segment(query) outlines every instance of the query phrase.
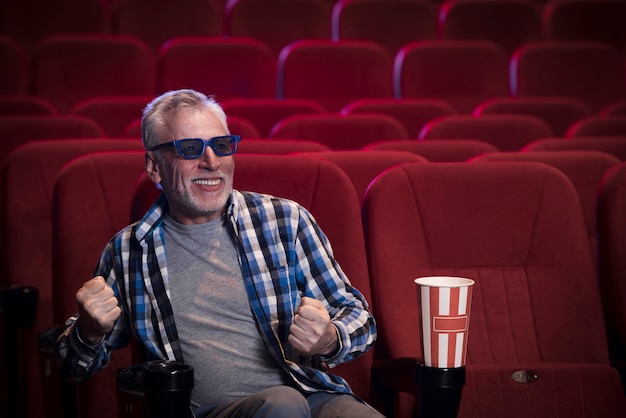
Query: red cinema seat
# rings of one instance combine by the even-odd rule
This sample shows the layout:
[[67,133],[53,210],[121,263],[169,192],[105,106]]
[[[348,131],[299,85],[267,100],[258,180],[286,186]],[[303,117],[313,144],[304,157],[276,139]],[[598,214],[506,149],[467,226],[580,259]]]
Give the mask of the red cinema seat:
[[[626,402],[617,371],[610,366],[598,282],[582,213],[575,190],[566,176],[553,167],[534,162],[405,164],[387,171],[370,186],[363,205],[364,227],[374,302],[380,333],[375,352],[375,371],[381,370],[386,362],[407,359],[422,360],[417,294],[413,280],[422,276],[445,275],[468,277],[475,281],[471,305],[467,355],[466,379],[458,417],[541,417],[545,416],[622,417]],[[517,371],[533,373],[535,381],[522,383],[512,379]],[[412,366],[398,372],[414,380]]]
[[507,74],[508,59],[504,51],[493,42],[470,40],[440,40],[436,41],[419,41],[405,45],[395,56],[393,73],[394,93],[396,98],[425,98],[446,100],[460,113],[470,113],[480,103],[489,98],[509,95],[509,88]]
[[79,101],[96,96],[117,96],[126,95],[131,96],[150,95],[154,94],[155,70],[155,59],[147,46],[135,38],[124,36],[100,35],[60,35],[47,38],[38,44],[33,54],[31,69],[31,81],[30,94],[41,96],[48,100],[62,113],[68,113]]
[[225,25],[224,33],[228,36],[254,38],[268,45],[273,52],[277,56],[286,45],[294,41],[304,39],[330,39],[331,5],[321,0],[264,0],[260,2],[256,0],[230,0],[226,2],[224,13]]
[[422,141],[416,140],[403,141],[399,140],[391,141],[381,141],[369,144],[361,149],[365,151],[387,150],[406,151],[414,153],[423,157],[432,162],[463,162],[484,153],[499,151],[494,145],[484,141],[469,139],[447,139],[443,140],[431,139]]
[[595,113],[609,103],[626,98],[624,59],[622,55],[610,46],[599,43],[579,41],[539,41],[525,44],[517,50],[510,62],[510,95],[516,97],[556,96],[569,97],[581,100]]
[[591,110],[580,100],[567,97],[501,97],[488,100],[478,105],[474,110],[473,115],[479,116],[489,114],[513,113],[526,114],[538,117],[543,120],[549,125],[556,136],[564,136],[571,125],[577,121],[592,114]]
[[61,416],[59,398],[54,398],[59,388],[57,382],[48,375],[41,374],[38,360],[37,335],[53,326],[52,274],[53,250],[52,227],[52,194],[57,175],[68,162],[84,154],[107,150],[142,150],[141,141],[107,139],[77,139],[34,141],[16,148],[7,158],[3,167],[2,208],[0,221],[1,237],[1,250],[2,282],[6,285],[37,287],[39,298],[34,324],[24,339],[26,343],[23,350],[26,381],[25,392],[28,403],[28,416]]
[[268,46],[257,40],[249,38],[204,37],[180,37],[170,41],[159,51],[157,66],[157,89],[158,93],[184,88],[191,88],[216,97],[218,101],[234,98],[266,98],[275,96],[276,60]]
[[233,116],[242,117],[251,122],[258,130],[262,137],[267,137],[274,125],[282,119],[296,114],[307,113],[322,113],[326,110],[315,101],[304,99],[246,98],[224,100],[221,104],[224,110],[229,117]]
[[362,199],[369,185],[380,173],[389,168],[399,164],[413,162],[428,162],[428,160],[413,153],[404,151],[371,151],[367,152],[358,150],[346,150],[342,151],[312,152],[297,153],[297,155],[302,156],[321,159],[329,161],[337,165],[347,174],[355,188],[358,198]]
[[553,132],[546,122],[534,116],[519,114],[490,114],[481,116],[461,115],[455,115],[440,117],[426,124],[420,133],[419,138],[423,140],[438,139],[476,139],[492,143],[499,151],[517,151],[527,144],[537,139],[553,136]]
[[91,118],[97,122],[103,129],[107,137],[121,137],[124,130],[128,124],[141,117],[143,110],[146,106],[155,96],[108,96],[106,97],[97,97],[86,99],[80,102],[72,109],[71,114],[79,115]]
[[303,40],[291,43],[281,51],[277,64],[277,98],[286,98],[312,99],[321,104],[327,111],[337,112],[348,103],[359,98],[392,98],[392,58],[382,46],[370,41],[357,41]]
[[620,100],[610,103],[600,111],[600,114],[605,116],[614,115],[626,115],[626,100]]
[[568,0],[566,1],[552,1],[546,2],[542,12],[543,30],[546,38],[556,40],[593,41],[604,43],[614,48],[622,53],[626,53],[626,27],[624,23],[626,19],[626,3],[619,0]]
[[621,373],[624,386],[626,389],[626,236],[623,232],[626,221],[626,161],[612,168],[604,177],[598,192],[599,271],[601,292],[609,341],[609,347],[612,363]]
[[25,95],[0,95],[0,116],[38,116],[59,114],[54,106],[48,101],[41,97]]
[[510,0],[505,2],[498,0],[448,0],[443,3],[439,9],[438,24],[438,35],[440,39],[475,40],[488,40],[496,43],[510,56],[518,47],[528,42],[542,40],[542,30],[540,13],[536,5],[529,1],[521,0]]
[[156,54],[161,47],[170,39],[182,36],[218,36],[222,34],[223,0],[187,0],[183,2],[174,2],[166,0],[124,0],[112,2],[112,33],[128,35],[135,37],[146,43],[152,52]]
[[21,45],[12,38],[8,36],[4,36],[0,35],[0,62],[2,62],[2,66],[0,66],[0,94],[5,95],[9,95],[22,94],[26,92],[27,83],[29,74],[27,53]]
[[544,163],[553,166],[565,174],[572,183],[577,192],[581,208],[583,213],[590,242],[590,247],[597,260],[598,237],[597,220],[597,195],[598,187],[604,174],[614,166],[619,164],[620,160],[609,154],[591,150],[581,150],[577,151],[511,152],[488,153],[471,160],[474,161],[532,161]]
[[608,136],[626,136],[626,114],[624,115],[598,115],[588,116],[577,121],[570,126],[565,136],[570,137]]
[[330,148],[318,142],[298,139],[277,139],[257,138],[253,139],[247,138],[243,138],[238,145],[238,154],[287,154],[301,152],[317,152],[330,151]]
[[[341,169],[328,161],[298,156],[262,155],[251,155],[235,154],[235,168],[234,185],[235,189],[266,193],[295,200],[301,204],[311,212],[330,241],[336,258],[354,286],[362,292],[368,302],[371,300],[370,285],[364,246],[359,200],[351,181]],[[352,362],[340,366],[333,371],[346,378],[354,392],[363,399],[368,400],[370,396],[370,375],[373,351],[369,352]],[[133,203],[134,220],[143,215],[159,194],[153,183],[144,175],[138,186]]]
[[270,134],[270,138],[295,139],[303,139],[317,141],[334,150],[357,150],[369,143],[382,140],[409,139],[408,133],[400,121],[390,116],[379,114],[361,114],[343,115],[332,113],[325,113],[321,114],[307,114],[291,116],[282,120],[274,126]]
[[438,117],[447,115],[456,114],[456,110],[447,102],[443,100],[433,99],[408,99],[381,98],[379,99],[358,99],[351,102],[341,109],[341,114],[369,113],[377,113],[386,114],[399,120],[406,128],[410,138],[417,138],[418,134],[425,123]]
[[612,155],[616,157],[621,161],[626,161],[626,136],[601,136],[597,137],[585,137],[563,138],[544,138],[533,141],[525,146],[521,151],[547,151],[556,150],[560,151],[569,150],[595,150],[604,152]]
[[417,40],[435,39],[437,35],[436,30],[437,20],[436,5],[428,1],[420,0],[342,0],[336,2],[332,13],[332,40],[367,40],[376,42],[384,46],[392,57],[404,45]]
[[[144,171],[144,151],[122,151],[92,154],[81,157],[64,167],[56,181],[53,197],[53,302],[54,322],[61,325],[69,317],[76,314],[77,308],[75,294],[85,281],[92,277],[102,249],[113,235],[129,223],[131,202],[136,182]],[[130,348],[115,352],[109,364],[95,376],[78,384],[76,390],[76,402],[77,415],[97,418],[116,416],[117,411],[115,369],[131,365]]]

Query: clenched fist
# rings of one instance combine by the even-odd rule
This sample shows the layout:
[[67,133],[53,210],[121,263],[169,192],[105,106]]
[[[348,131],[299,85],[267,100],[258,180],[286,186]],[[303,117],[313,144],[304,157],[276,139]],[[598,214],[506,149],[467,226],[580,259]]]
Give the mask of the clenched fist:
[[104,335],[111,331],[115,322],[122,312],[118,305],[118,301],[111,287],[107,286],[106,282],[102,276],[97,276],[88,281],[77,291],[76,296],[79,312],[79,317],[77,323],[80,336],[89,343],[94,345],[101,341]]
[[328,355],[334,352],[337,348],[338,341],[335,328],[331,323],[329,314],[321,302],[316,299],[307,297],[303,297],[302,302],[297,311],[290,329],[290,334],[288,338],[289,343],[300,353],[307,356],[318,355]]

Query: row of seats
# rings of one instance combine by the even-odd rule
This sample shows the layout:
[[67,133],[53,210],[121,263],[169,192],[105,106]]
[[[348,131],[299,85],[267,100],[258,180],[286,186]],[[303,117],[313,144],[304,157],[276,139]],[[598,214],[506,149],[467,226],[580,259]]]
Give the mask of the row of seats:
[[300,0],[296,2],[288,0],[188,0],[179,5],[165,0],[80,0],[32,1],[5,0],[1,8],[0,33],[9,35],[30,47],[48,35],[63,33],[107,33],[131,35],[142,40],[155,52],[168,40],[180,36],[245,36],[265,41],[276,54],[292,40],[307,38],[332,39],[364,39],[378,41],[393,54],[404,44],[417,40],[432,39],[487,39],[498,42],[509,55],[523,43],[542,39],[565,40],[591,40],[603,42],[622,52],[626,52],[626,30],[622,23],[626,16],[626,6],[621,1],[609,0],[528,1],[522,0],[451,0],[444,2],[432,0]]
[[42,41],[33,55],[28,72],[19,52],[12,51],[10,42],[0,42],[6,76],[0,88],[2,94],[26,94],[45,98],[61,113],[68,113],[83,100],[97,96],[144,96],[180,88],[192,88],[214,95],[221,101],[233,98],[294,98],[315,100],[329,111],[338,111],[349,102],[359,98],[425,98],[447,100],[458,112],[467,113],[488,98],[507,96],[516,97],[559,96],[579,99],[595,113],[612,102],[626,98],[626,88],[624,84],[626,59],[613,49],[600,43],[568,41],[541,41],[524,44],[511,59],[494,42],[475,40],[424,41],[406,44],[393,58],[378,44],[368,41],[300,40],[286,46],[277,59],[266,44],[251,38],[197,37],[176,38],[163,47],[156,57],[139,41],[133,38],[104,35],[59,35]]
[[[605,153],[592,151],[566,152],[475,152],[469,163],[435,163],[416,153],[404,151],[303,151],[287,156],[246,154],[245,139],[236,159],[235,187],[293,198],[310,209],[330,238],[341,266],[371,302],[379,324],[380,338],[373,352],[338,371],[346,376],[358,394],[379,405],[370,371],[383,377],[391,371],[382,365],[393,359],[422,356],[418,344],[419,330],[412,279],[420,275],[445,274],[467,275],[477,281],[470,328],[468,380],[460,417],[541,416],[548,410],[554,415],[619,417],[626,406],[618,375],[610,366],[604,315],[611,344],[611,360],[616,364],[626,345],[626,306],[623,232],[626,162]],[[74,291],[90,276],[102,246],[117,230],[143,212],[159,192],[142,176],[143,162],[140,140],[54,140],[30,142],[13,152],[4,167],[2,197],[2,264],[6,283],[39,287],[40,303],[35,326],[28,333],[22,353],[27,359],[28,398],[40,400],[42,383],[47,389],[46,400],[59,402],[58,384],[51,375],[39,375],[35,335],[75,313]],[[80,416],[102,417],[115,415],[115,370],[133,361],[129,350],[117,353],[105,372],[78,387]],[[508,376],[519,369],[536,371],[540,380],[529,386],[514,383]],[[43,416],[43,406],[29,403],[36,416]],[[64,416],[55,407],[47,405],[48,416]],[[409,416],[401,409],[394,416]],[[519,161],[543,162],[539,166]]]

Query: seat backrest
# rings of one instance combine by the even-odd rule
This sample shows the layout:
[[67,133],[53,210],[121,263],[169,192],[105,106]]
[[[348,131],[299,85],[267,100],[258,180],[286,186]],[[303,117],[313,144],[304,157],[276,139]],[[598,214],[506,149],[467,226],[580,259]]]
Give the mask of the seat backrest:
[[622,100],[618,100],[609,104],[603,108],[600,112],[601,115],[609,116],[610,115],[626,115],[626,99]]
[[[234,188],[241,190],[254,191],[291,199],[297,201],[311,212],[330,241],[336,258],[354,286],[361,291],[367,300],[371,300],[367,263],[365,253],[359,201],[351,181],[341,169],[328,161],[296,156],[262,155],[235,154],[235,163]],[[369,398],[371,364],[374,353],[370,351],[355,361],[340,366],[332,370],[346,378],[355,393],[365,399]],[[147,177],[143,176],[138,186],[133,203],[132,215],[134,220],[140,218],[158,195],[158,191]]]
[[367,152],[359,150],[346,150],[342,151],[310,152],[297,153],[297,155],[302,156],[321,159],[329,161],[340,167],[348,175],[361,201],[370,183],[381,173],[389,168],[399,164],[413,162],[428,162],[428,160],[416,154],[405,151],[371,151]]
[[[103,150],[124,149],[143,149],[139,141],[109,139],[99,139],[51,140],[30,142],[13,151],[5,161],[2,174],[3,182],[1,200],[0,230],[2,231],[0,250],[2,255],[0,260],[2,281],[3,285],[32,286],[38,288],[38,304],[33,327],[24,331],[24,341],[29,341],[24,346],[25,369],[27,374],[26,386],[29,399],[45,399],[46,388],[41,385],[45,379],[41,376],[39,364],[36,360],[39,355],[36,343],[38,333],[49,329],[56,324],[53,320],[52,279],[52,197],[55,180],[64,165],[80,155]],[[42,402],[34,402],[29,405],[29,414],[46,413],[56,416],[52,406]]]
[[558,169],[566,175],[576,189],[583,214],[592,252],[597,260],[597,247],[598,243],[597,232],[597,195],[598,187],[604,174],[620,162],[616,157],[602,152],[590,150],[575,151],[513,152],[487,153],[472,160],[473,161],[533,161],[548,164]]
[[517,151],[527,144],[537,139],[553,136],[553,132],[546,122],[534,116],[522,114],[489,114],[480,116],[464,115],[455,115],[440,117],[426,124],[419,135],[419,139],[476,139],[488,142],[492,144],[501,151]]
[[467,359],[468,364],[502,364],[554,362],[585,362],[607,365],[608,354],[597,281],[583,217],[575,190],[566,176],[553,167],[533,162],[498,163],[450,163],[406,164],[387,171],[370,186],[363,205],[364,227],[373,295],[380,332],[376,352],[382,356],[421,358],[416,290],[413,280],[419,276],[449,275],[473,278],[475,282],[471,312]]
[[437,41],[419,41],[403,46],[395,57],[393,73],[394,93],[396,98],[434,98],[448,101],[459,113],[469,113],[481,102],[491,97],[507,96],[509,92],[507,73],[508,59],[505,52],[494,43],[489,41],[463,40],[439,40]]
[[367,144],[375,141],[401,139],[409,139],[408,133],[400,121],[391,116],[380,114],[358,114],[342,115],[334,113],[324,113],[322,114],[304,114],[291,116],[282,120],[276,124],[270,133],[270,138],[297,139],[304,139],[317,141],[334,150],[358,150]]
[[605,44],[580,41],[539,41],[527,43],[517,50],[510,62],[510,94],[515,97],[534,96],[559,96],[570,97],[581,100],[595,113],[610,102],[626,98],[624,59],[619,52]]
[[[82,284],[92,277],[102,249],[114,234],[129,223],[131,201],[136,181],[144,171],[144,153],[138,151],[116,152],[91,154],[81,157],[64,167],[57,179],[53,195],[53,307],[55,323],[61,323],[76,312],[75,294]],[[107,367],[91,378],[80,383],[77,391],[78,415],[102,418],[115,416],[117,412],[115,370],[131,365],[130,348],[116,351]]]
[[440,6],[438,20],[438,36],[442,39],[488,40],[497,43],[505,52],[509,56],[520,46],[525,43],[542,39],[542,30],[540,13],[536,5],[531,2],[522,0],[510,0],[505,2],[497,0],[448,0]]
[[330,151],[330,148],[318,142],[299,139],[277,139],[257,138],[253,139],[247,138],[243,138],[238,145],[238,154],[287,154],[299,152],[315,152]]
[[572,138],[573,137],[606,136],[626,136],[626,115],[610,115],[606,116],[602,115],[591,115],[574,122],[567,131],[565,136]]
[[109,96],[105,97],[97,97],[86,99],[78,103],[71,111],[72,114],[88,117],[96,121],[103,129],[106,136],[113,137],[120,137],[128,124],[142,116],[142,111],[155,96]]
[[187,0],[183,2],[173,2],[166,0],[125,0],[115,2],[112,11],[112,33],[133,36],[145,42],[153,53],[158,53],[159,48],[170,39],[181,36],[218,36],[222,34],[223,0]]
[[330,39],[331,6],[326,2],[321,0],[300,0],[296,2],[292,0],[265,0],[261,2],[254,0],[230,0],[226,3],[224,12],[225,28],[224,33],[228,36],[256,38],[269,46],[277,57],[283,47],[292,42],[301,39]]
[[488,152],[496,152],[499,150],[493,145],[484,141],[469,139],[453,139],[439,140],[433,139],[431,140],[420,141],[414,140],[408,141],[404,140],[386,141],[381,141],[369,144],[361,149],[365,151],[376,150],[398,150],[411,152],[421,156],[432,162],[463,162],[469,159]]
[[219,102],[232,98],[262,98],[275,96],[276,60],[269,47],[256,39],[247,38],[203,37],[179,37],[168,42],[159,52],[157,64],[157,92],[163,92],[184,88],[192,88],[208,95],[214,95]]
[[358,99],[351,102],[341,109],[340,114],[369,113],[380,113],[395,117],[404,125],[410,138],[415,139],[425,123],[438,117],[447,115],[456,114],[456,110],[446,101],[437,99],[407,99],[381,98],[379,99]]
[[392,97],[392,58],[382,46],[370,41],[357,41],[303,40],[291,43],[280,52],[277,64],[277,87],[276,94],[278,98],[303,98],[315,100],[329,112],[337,112],[348,103],[358,98]]
[[58,113],[56,109],[50,102],[43,98],[34,96],[20,95],[4,95],[0,97],[0,116],[12,116],[53,115]]
[[601,42],[611,46],[622,53],[626,51],[626,27],[623,23],[626,19],[626,5],[623,1],[605,0],[570,0],[564,1],[547,2],[542,12],[543,30],[546,39],[559,40],[583,40]]
[[608,335],[610,352],[613,357],[623,362],[626,348],[626,236],[623,232],[626,224],[626,161],[614,167],[604,176],[598,194],[599,265],[600,287],[602,296]]
[[488,114],[515,113],[527,114],[538,117],[546,122],[551,128],[555,136],[564,136],[571,125],[577,121],[592,114],[588,106],[582,100],[566,97],[501,97],[488,100],[480,104],[474,109],[473,114],[477,116]]
[[29,74],[27,54],[23,47],[13,39],[7,36],[0,36],[0,61],[3,63],[0,67],[0,94],[5,95],[9,95],[22,94],[26,92],[27,83]]
[[611,137],[608,136],[604,137],[586,137],[564,138],[544,138],[533,141],[525,146],[521,151],[545,151],[558,150],[562,151],[567,150],[595,150],[604,152],[612,155],[616,157],[621,161],[626,161],[626,136],[617,136]]
[[302,99],[283,99],[279,100],[274,98],[240,98],[226,100],[221,103],[223,109],[229,117],[234,116],[242,117],[254,124],[262,137],[268,137],[271,130],[276,123],[288,116],[304,113],[322,113],[326,111],[320,104],[312,100]]
[[392,57],[405,44],[418,40],[435,39],[437,35],[436,30],[437,20],[436,7],[428,1],[420,0],[342,0],[336,2],[333,9],[331,27],[333,40],[367,40],[376,42],[384,46]]

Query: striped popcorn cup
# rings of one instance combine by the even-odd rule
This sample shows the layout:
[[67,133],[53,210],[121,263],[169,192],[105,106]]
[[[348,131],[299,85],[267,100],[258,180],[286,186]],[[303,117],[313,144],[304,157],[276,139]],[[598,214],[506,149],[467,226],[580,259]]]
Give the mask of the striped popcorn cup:
[[431,276],[418,278],[414,280],[417,286],[418,300],[418,309],[420,316],[421,336],[423,347],[424,365],[428,367],[441,368],[456,368],[465,366],[467,341],[469,326],[472,292],[474,281],[467,278],[443,276]]

